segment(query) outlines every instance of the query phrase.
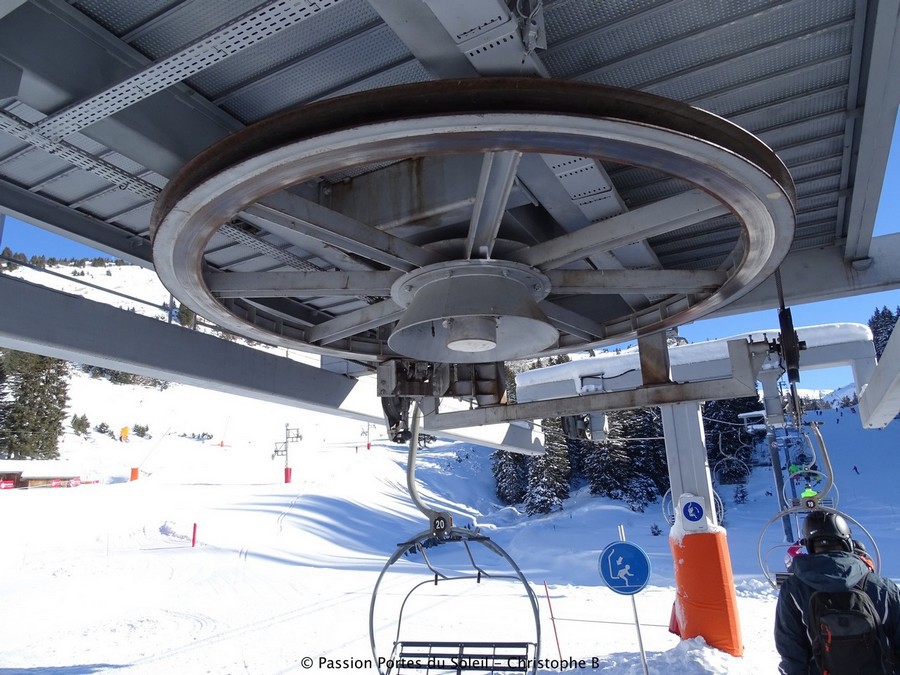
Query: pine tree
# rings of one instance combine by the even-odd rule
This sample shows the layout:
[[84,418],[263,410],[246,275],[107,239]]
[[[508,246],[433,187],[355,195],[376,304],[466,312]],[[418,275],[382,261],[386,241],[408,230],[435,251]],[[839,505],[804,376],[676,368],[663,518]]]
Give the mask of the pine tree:
[[21,254],[16,254],[8,247],[4,247],[0,255],[2,255],[5,268],[10,271],[18,269],[19,265],[15,261],[20,261],[24,262],[24,256]]
[[530,515],[550,512],[561,508],[563,501],[569,497],[569,475],[570,471],[567,445],[559,418],[543,419],[544,443],[546,452],[542,455],[531,458],[528,475],[528,488],[524,503],[526,512]]
[[[569,495],[568,481],[569,477],[568,448],[560,420],[556,418],[543,420],[545,454],[534,457],[501,452],[494,453],[492,468],[498,497],[507,504],[523,503],[528,514],[547,513],[558,508]],[[513,404],[517,403],[515,381],[515,376],[520,372],[567,361],[569,357],[561,357],[543,365],[539,359],[534,361],[508,362],[504,365],[508,403]]]
[[573,488],[579,487],[586,481],[585,466],[586,457],[591,448],[591,441],[587,438],[567,438],[567,444],[569,452],[570,474],[570,484]]
[[7,351],[2,354],[7,377],[3,380],[0,401],[0,447],[9,459],[27,458],[36,459],[53,459],[59,456],[57,442],[63,431],[63,423],[66,417],[65,408],[68,402],[67,363],[56,359],[22,352]]
[[873,334],[873,341],[877,358],[880,360],[887,343],[900,314],[900,307],[895,314],[884,305],[880,310],[876,309],[867,323]]
[[[517,504],[524,501],[527,489],[528,471],[528,456],[521,454],[497,450],[492,456],[492,472],[495,482],[495,488],[498,498],[505,504]],[[514,404],[516,400],[516,393],[515,378],[516,374],[528,368],[528,364],[524,362],[505,362],[503,366],[506,385],[506,396],[508,404]]]
[[623,495],[622,486],[627,477],[629,460],[622,430],[622,417],[615,411],[610,411],[607,417],[609,429],[606,440],[590,442],[583,458],[585,476],[590,487],[591,494],[608,497],[615,499],[621,499]]
[[629,505],[636,510],[641,510],[666,492],[669,486],[669,481],[661,415],[658,407],[635,409],[629,417],[630,426],[628,430],[634,440],[629,445],[629,453],[632,458],[631,468],[632,472],[631,485],[629,491]]
[[517,504],[524,501],[526,494],[528,471],[527,455],[499,450],[492,455],[492,471],[495,482],[497,497],[505,504]]
[[661,419],[657,408],[610,411],[608,415],[609,425],[608,441],[592,442],[584,458],[585,473],[592,493],[624,501],[635,511],[642,511],[668,489],[669,482],[665,458],[665,446],[662,436]]
[[76,435],[80,435],[87,434],[90,428],[90,423],[85,413],[80,416],[73,414],[73,415],[70,421],[70,427],[72,428]]
[[179,306],[177,313],[177,320],[180,325],[189,328],[196,328],[196,314],[188,307],[183,304]]

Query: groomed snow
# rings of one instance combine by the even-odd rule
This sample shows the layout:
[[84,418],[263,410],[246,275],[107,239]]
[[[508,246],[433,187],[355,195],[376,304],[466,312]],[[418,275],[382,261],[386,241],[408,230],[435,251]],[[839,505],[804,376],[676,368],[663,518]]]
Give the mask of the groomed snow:
[[[122,443],[94,432],[88,439],[66,433],[61,453],[98,483],[71,488],[7,491],[1,494],[0,594],[6,607],[0,618],[0,668],[5,672],[64,673],[229,673],[374,672],[367,620],[371,596],[379,571],[398,545],[427,526],[405,491],[406,448],[376,439],[366,450],[365,425],[180,385],[161,390],[115,385],[74,372],[70,386],[71,412],[113,427],[147,425],[151,437]],[[616,595],[602,584],[596,568],[599,553],[624,525],[627,539],[647,550],[653,568],[649,586],[634,597],[650,673],[774,673],[777,662],[771,635],[775,596],[757,564],[758,535],[774,513],[771,473],[765,467],[754,470],[747,505],[733,506],[731,488],[721,487],[746,652],[738,659],[706,646],[701,639],[681,641],[667,630],[675,590],[667,537],[651,535],[652,524],[668,529],[658,503],[641,514],[579,490],[558,513],[532,518],[497,503],[492,491],[489,450],[441,441],[420,453],[419,492],[429,505],[452,511],[457,526],[478,526],[514,558],[526,574],[539,602],[544,659],[585,661],[571,673],[643,673],[630,597]],[[876,535],[886,574],[898,576],[897,500],[893,480],[899,426],[865,432],[854,413],[846,409],[816,415],[831,451],[842,508]],[[455,581],[416,594],[405,611],[401,638],[452,639],[461,635],[528,638],[533,629],[529,604],[518,583]],[[399,602],[415,583],[431,577],[418,558],[402,558],[383,581],[375,618],[378,653],[386,657],[396,632]],[[285,425],[302,430],[303,440],[288,446],[293,482],[284,483],[284,459],[271,453],[285,437]],[[763,548],[776,566],[783,555],[777,524]],[[487,569],[502,568],[499,557],[475,551]],[[129,482],[132,466],[139,469],[139,480]],[[539,673],[558,672],[550,662]]]
[[[66,432],[61,455],[89,482],[76,488],[0,491],[0,636],[0,672],[38,674],[137,673],[374,673],[368,614],[375,580],[399,544],[427,527],[406,492],[406,448],[384,442],[379,430],[354,422],[181,385],[163,391],[111,384],[76,371],[71,378],[69,416],[86,414],[92,426],[148,426],[150,437],[121,442],[95,432],[85,439]],[[761,533],[776,511],[770,468],[754,469],[746,505],[733,504],[733,487],[721,486],[746,654],[738,659],[706,646],[701,639],[682,641],[667,630],[675,590],[667,527],[659,503],[638,514],[618,504],[577,490],[561,512],[530,518],[494,498],[489,450],[441,441],[419,454],[418,489],[427,504],[452,512],[457,526],[479,527],[520,564],[538,601],[542,639],[542,675],[556,672],[561,658],[569,673],[643,673],[631,599],[607,590],[598,574],[598,555],[624,525],[627,539],[645,549],[653,566],[648,588],[633,596],[650,673],[772,673],[777,669],[772,630],[776,595],[762,573],[757,552],[770,572],[781,568],[785,547],[779,521]],[[900,577],[896,459],[900,430],[896,421],[883,430],[863,430],[855,413],[845,408],[808,417],[821,423],[834,467],[839,507],[875,536],[886,575]],[[480,584],[465,581],[423,586],[405,608],[400,638],[453,639],[459,636],[529,639],[533,624],[529,602],[518,583],[492,579]],[[432,578],[419,557],[403,556],[382,581],[374,618],[377,654],[386,658],[398,629],[399,604],[415,584]],[[169,298],[152,272],[132,267],[85,270],[89,281],[163,305]],[[52,285],[163,318],[162,310],[56,279]],[[285,425],[302,433],[302,441],[288,445],[292,482],[284,483],[284,456],[272,457],[276,444],[285,442]],[[474,551],[487,571],[504,568],[496,556]],[[437,564],[461,552],[428,549]],[[45,284],[39,273],[21,268],[16,275]]]

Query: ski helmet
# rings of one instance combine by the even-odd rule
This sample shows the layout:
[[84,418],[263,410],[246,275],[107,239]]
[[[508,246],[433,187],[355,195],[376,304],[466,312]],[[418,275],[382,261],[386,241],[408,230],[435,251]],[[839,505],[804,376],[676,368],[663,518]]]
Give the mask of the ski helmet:
[[823,511],[812,511],[804,521],[803,526],[804,544],[810,553],[815,553],[818,545],[831,545],[837,543],[847,552],[853,552],[853,546],[851,532],[846,520],[840,514]]

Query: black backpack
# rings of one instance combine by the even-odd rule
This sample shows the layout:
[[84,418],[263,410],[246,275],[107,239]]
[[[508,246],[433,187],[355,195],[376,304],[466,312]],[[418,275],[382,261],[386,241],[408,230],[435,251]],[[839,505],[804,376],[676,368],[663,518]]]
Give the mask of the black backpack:
[[815,591],[810,597],[808,614],[814,660],[823,675],[878,675],[894,673],[887,651],[880,617],[870,596],[864,591],[868,575],[853,588],[842,592]]

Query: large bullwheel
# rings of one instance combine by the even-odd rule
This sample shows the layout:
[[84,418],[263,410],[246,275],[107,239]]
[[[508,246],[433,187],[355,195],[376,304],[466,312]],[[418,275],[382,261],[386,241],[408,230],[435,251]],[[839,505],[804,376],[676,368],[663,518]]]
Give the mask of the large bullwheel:
[[[545,355],[612,344],[697,319],[742,296],[773,273],[791,246],[795,221],[793,184],[784,165],[763,142],[725,120],[686,105],[631,90],[541,79],[475,79],[414,84],[339,97],[287,112],[239,131],[198,156],[170,181],[157,203],[152,228],[155,267],[166,287],[190,308],[228,330],[258,341],[370,362],[399,356],[442,363],[488,362]],[[627,185],[632,172],[652,187],[620,214],[575,228],[561,222],[521,181],[521,167],[536,157],[591,158],[621,185]],[[698,242],[698,232],[716,233],[718,251],[688,268],[668,261],[659,241]],[[428,210],[432,196],[464,182],[472,192],[456,199],[456,209]],[[655,264],[634,266],[615,253],[637,242],[650,251]],[[365,181],[371,175],[398,180]]]

